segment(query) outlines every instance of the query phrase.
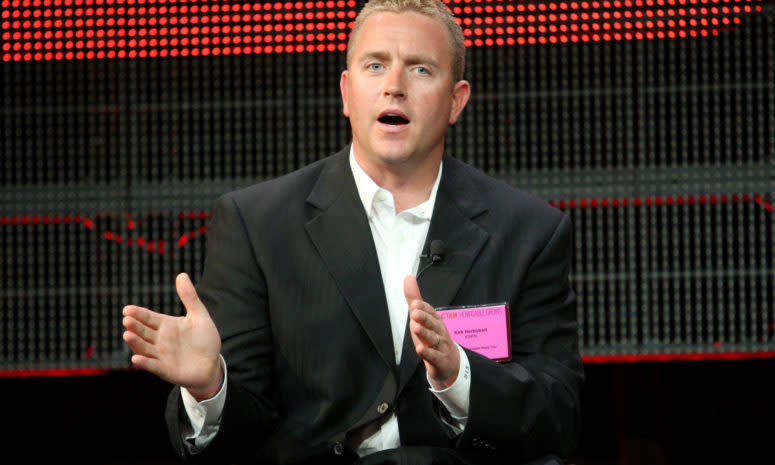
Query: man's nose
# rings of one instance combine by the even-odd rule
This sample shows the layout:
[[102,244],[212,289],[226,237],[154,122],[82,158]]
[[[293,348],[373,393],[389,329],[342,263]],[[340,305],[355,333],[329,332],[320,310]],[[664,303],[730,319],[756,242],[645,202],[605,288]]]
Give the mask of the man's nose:
[[384,94],[394,97],[402,97],[406,96],[405,77],[403,70],[399,67],[393,67],[385,74],[385,78],[383,84],[383,88]]

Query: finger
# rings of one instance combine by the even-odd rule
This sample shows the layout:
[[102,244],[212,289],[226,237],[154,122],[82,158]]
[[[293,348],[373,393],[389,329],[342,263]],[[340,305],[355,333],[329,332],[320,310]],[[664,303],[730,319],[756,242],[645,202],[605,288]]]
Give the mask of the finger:
[[156,359],[137,354],[136,354],[131,357],[131,361],[133,365],[137,368],[147,371],[155,375],[162,377],[163,371],[163,367],[160,361]]
[[422,307],[418,308],[413,306],[410,310],[410,320],[424,327],[441,334],[445,333],[446,327],[442,328],[443,324],[442,320],[437,315],[433,308],[429,306],[426,308]]
[[140,322],[134,318],[130,316],[125,316],[122,321],[123,326],[128,330],[132,332],[137,335],[144,340],[152,344],[155,343],[158,332],[152,328],[145,325]]
[[[415,339],[415,351],[420,358],[426,362],[426,370],[429,363],[434,369],[438,369],[444,362],[445,355],[444,351],[433,347],[433,345],[425,342],[417,342],[418,339]],[[435,343],[435,335],[433,338]]]
[[203,316],[209,316],[206,309],[199,298],[195,288],[190,278],[187,273],[179,273],[176,278],[176,288],[178,295],[188,314],[196,317]]
[[152,358],[157,358],[156,346],[144,340],[136,334],[130,331],[125,331],[123,334],[123,339],[129,346],[135,354],[143,355]]
[[404,280],[404,292],[407,303],[410,307],[416,301],[423,301],[416,278],[412,275],[407,275]]
[[123,315],[133,318],[139,322],[153,329],[158,329],[162,321],[163,315],[143,307],[132,305],[127,305],[122,311]]
[[410,333],[412,334],[415,345],[420,344],[429,348],[438,350],[441,346],[444,338],[437,332],[421,325],[416,322],[412,322],[410,325]]
[[425,312],[430,316],[440,321],[440,317],[432,306],[423,300],[418,287],[417,282],[415,277],[411,275],[406,275],[404,282],[404,291],[410,313],[415,309]]

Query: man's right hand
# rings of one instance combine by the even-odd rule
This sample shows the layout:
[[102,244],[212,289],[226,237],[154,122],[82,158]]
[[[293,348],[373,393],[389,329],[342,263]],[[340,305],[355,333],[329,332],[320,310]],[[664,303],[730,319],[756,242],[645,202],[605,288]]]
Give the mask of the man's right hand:
[[186,310],[186,316],[176,317],[158,313],[142,307],[127,305],[123,310],[124,340],[134,352],[131,361],[136,367],[150,372],[169,382],[185,388],[198,400],[209,397],[219,389],[222,373],[219,354],[221,347],[221,341],[217,329],[206,308],[200,300],[188,275],[182,272],[176,279],[177,292]]

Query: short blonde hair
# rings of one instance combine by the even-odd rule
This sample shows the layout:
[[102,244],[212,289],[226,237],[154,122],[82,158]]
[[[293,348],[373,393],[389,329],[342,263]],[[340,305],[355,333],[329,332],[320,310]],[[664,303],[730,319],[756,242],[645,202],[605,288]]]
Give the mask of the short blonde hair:
[[453,83],[463,79],[465,63],[465,51],[464,36],[460,26],[448,8],[438,0],[370,0],[357,15],[349,39],[347,49],[347,66],[349,67],[352,61],[352,53],[358,33],[368,17],[376,13],[388,12],[395,13],[414,12],[438,21],[445,26],[450,38],[451,70]]

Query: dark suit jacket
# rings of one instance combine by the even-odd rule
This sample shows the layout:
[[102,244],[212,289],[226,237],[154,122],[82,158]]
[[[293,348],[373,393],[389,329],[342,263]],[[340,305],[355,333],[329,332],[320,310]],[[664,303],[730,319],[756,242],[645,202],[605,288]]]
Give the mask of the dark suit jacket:
[[[220,429],[212,443],[194,459],[284,464],[337,456],[349,432],[394,411],[398,418],[402,446],[427,446],[457,459],[428,460],[435,463],[514,463],[546,454],[567,455],[575,445],[579,424],[579,390],[584,375],[577,347],[575,297],[568,280],[571,252],[571,228],[568,218],[539,199],[496,180],[447,156],[424,251],[432,239],[443,240],[446,250],[443,261],[430,267],[418,280],[423,298],[433,306],[468,305],[506,301],[510,303],[513,361],[500,364],[467,350],[471,366],[470,411],[465,431],[457,437],[441,419],[444,408],[429,390],[424,367],[406,334],[401,365],[396,367],[386,300],[368,220],[357,192],[348,162],[349,147],[339,153],[290,174],[221,197],[217,202],[208,235],[207,257],[198,289],[218,328],[223,341],[222,353],[229,368],[227,397]],[[185,416],[177,389],[171,393],[167,416],[172,440],[181,455],[186,455],[178,426]]]

